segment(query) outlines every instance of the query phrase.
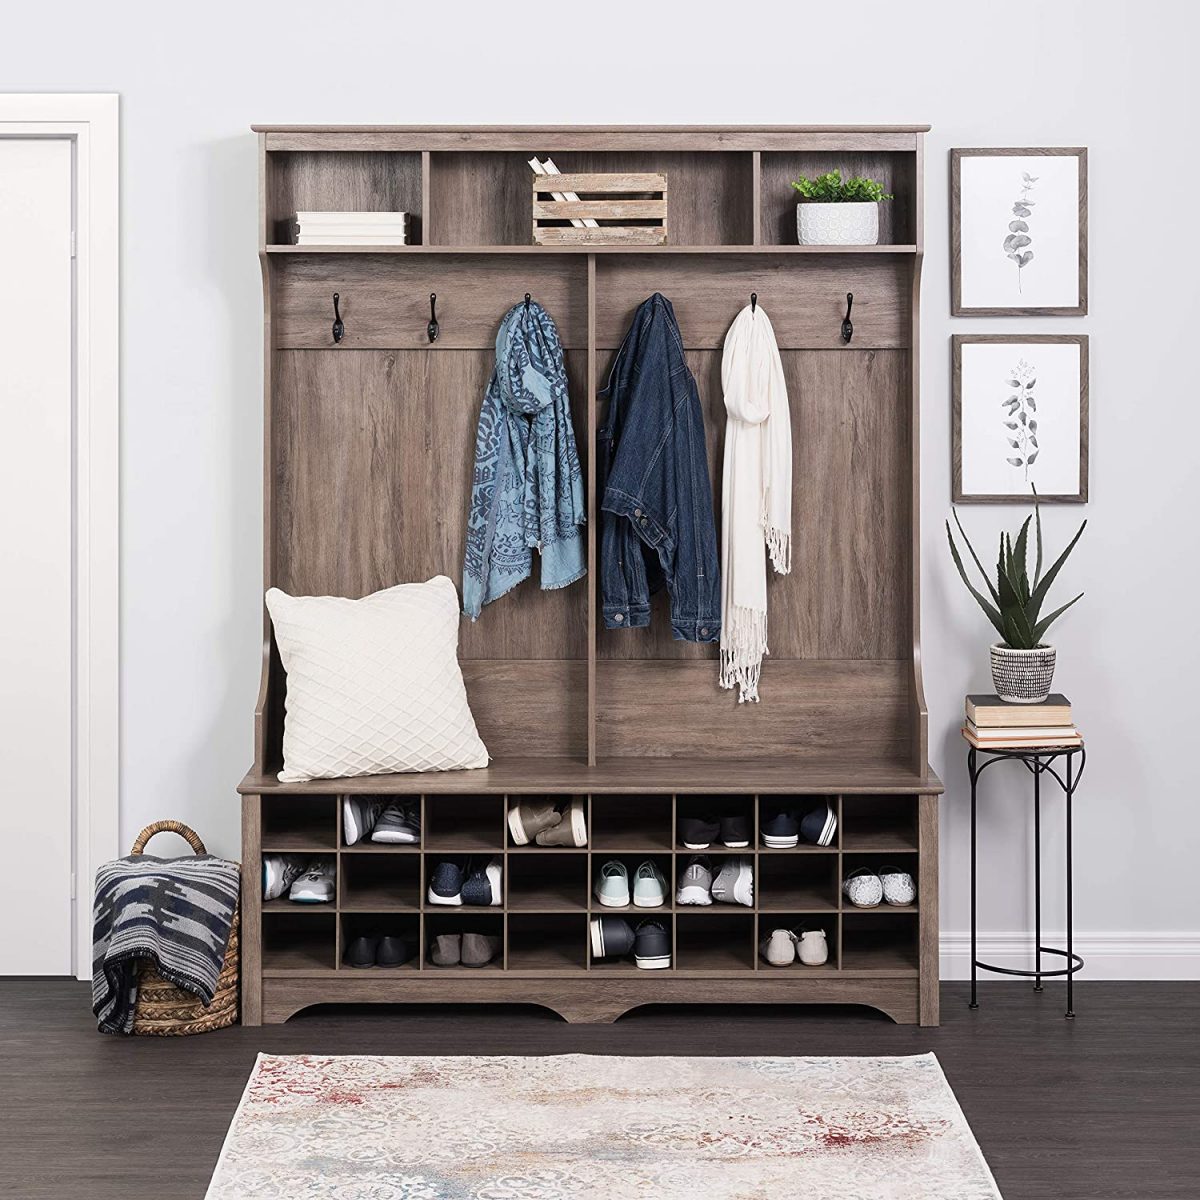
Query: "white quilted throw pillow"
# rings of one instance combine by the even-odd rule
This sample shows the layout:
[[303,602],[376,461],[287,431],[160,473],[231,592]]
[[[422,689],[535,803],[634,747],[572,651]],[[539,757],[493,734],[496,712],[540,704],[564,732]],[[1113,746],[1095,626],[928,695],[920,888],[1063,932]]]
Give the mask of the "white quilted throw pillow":
[[485,767],[490,759],[471,714],[457,657],[459,607],[456,589],[449,577],[438,576],[424,583],[402,584],[356,600],[333,597],[294,597],[274,587],[265,594],[287,680],[283,748],[284,768],[277,777],[284,783],[385,773],[435,771]]

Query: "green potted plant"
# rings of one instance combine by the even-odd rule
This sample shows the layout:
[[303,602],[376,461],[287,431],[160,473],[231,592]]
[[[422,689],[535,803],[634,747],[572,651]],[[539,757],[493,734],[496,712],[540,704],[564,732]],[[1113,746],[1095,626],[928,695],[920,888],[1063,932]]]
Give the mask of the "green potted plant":
[[[1043,576],[1043,546],[1039,503],[1034,491],[1034,515],[1025,519],[1015,541],[1006,533],[1001,533],[995,585],[991,581],[954,511],[954,521],[990,594],[990,599],[977,590],[968,578],[948,520],[945,525],[951,554],[961,578],[1003,640],[991,645],[991,668],[994,687],[1000,699],[1011,703],[1038,704],[1046,701],[1051,689],[1056,662],[1055,648],[1042,640],[1050,625],[1081,597],[1083,593],[1043,617],[1041,611],[1046,595],[1087,524],[1085,520],[1065,550]],[[1032,586],[1027,572],[1028,538],[1031,521],[1036,527],[1036,565]]]
[[874,245],[879,240],[879,203],[894,199],[877,181],[859,177],[843,180],[840,170],[834,170],[811,179],[802,176],[790,184],[800,197],[797,207],[797,228],[799,245]]

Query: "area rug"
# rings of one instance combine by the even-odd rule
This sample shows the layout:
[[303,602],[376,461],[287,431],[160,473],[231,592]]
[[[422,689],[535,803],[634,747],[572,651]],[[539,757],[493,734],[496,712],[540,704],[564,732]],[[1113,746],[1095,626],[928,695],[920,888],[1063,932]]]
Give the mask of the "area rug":
[[997,1200],[999,1192],[935,1056],[815,1058],[558,1057],[339,1057],[259,1055],[228,1133],[206,1200],[621,1200],[792,1200]]

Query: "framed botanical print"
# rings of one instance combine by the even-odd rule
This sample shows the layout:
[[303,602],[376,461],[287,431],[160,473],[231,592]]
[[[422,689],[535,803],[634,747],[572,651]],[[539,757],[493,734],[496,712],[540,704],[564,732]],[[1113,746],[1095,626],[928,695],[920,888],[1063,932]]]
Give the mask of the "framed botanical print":
[[1087,148],[960,148],[951,150],[951,252],[952,316],[1028,315],[1083,316],[1088,310],[1087,247]]
[[1034,486],[1043,502],[1083,503],[1088,500],[1088,336],[1073,335],[955,335],[952,339],[953,374],[952,385],[953,500],[957,503],[1012,503],[1031,499]]

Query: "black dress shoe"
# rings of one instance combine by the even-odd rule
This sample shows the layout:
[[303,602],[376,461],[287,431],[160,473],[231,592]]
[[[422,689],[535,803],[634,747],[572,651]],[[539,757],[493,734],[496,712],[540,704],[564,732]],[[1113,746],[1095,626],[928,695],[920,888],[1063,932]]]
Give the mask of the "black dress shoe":
[[343,957],[344,964],[354,968],[365,968],[375,966],[380,939],[375,937],[362,936],[354,938],[349,942]]
[[748,848],[750,840],[750,821],[745,815],[733,815],[720,817],[720,839],[723,845],[728,848]]
[[385,936],[379,940],[374,960],[375,964],[380,967],[388,968],[401,966],[411,960],[416,950],[409,945],[405,939],[397,936]]
[[690,817],[686,816],[679,819],[679,838],[684,847],[691,849],[706,849],[720,835],[720,824],[717,820],[706,817]]

